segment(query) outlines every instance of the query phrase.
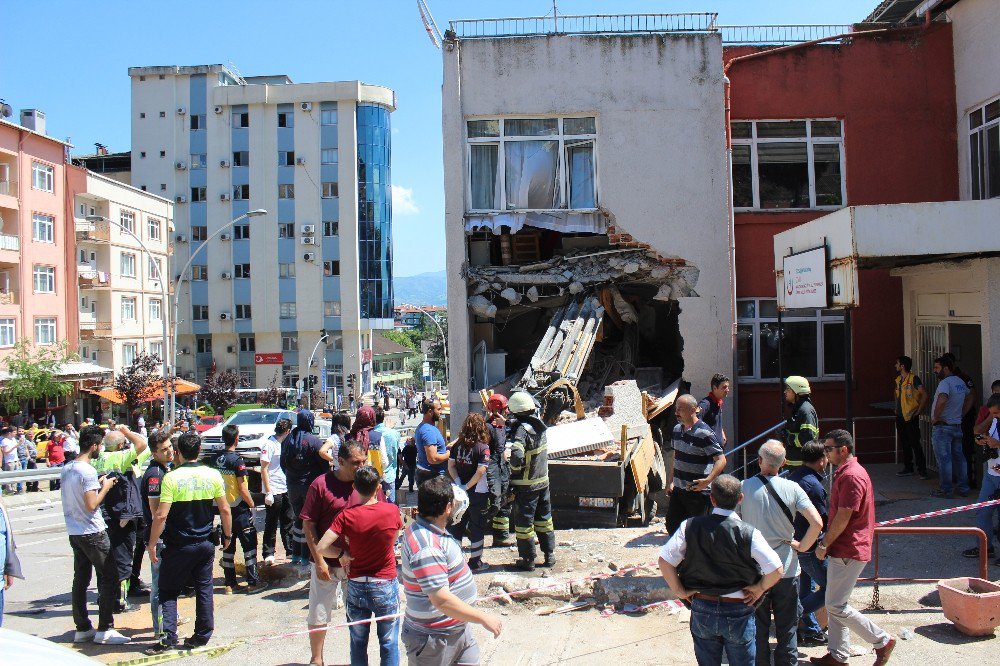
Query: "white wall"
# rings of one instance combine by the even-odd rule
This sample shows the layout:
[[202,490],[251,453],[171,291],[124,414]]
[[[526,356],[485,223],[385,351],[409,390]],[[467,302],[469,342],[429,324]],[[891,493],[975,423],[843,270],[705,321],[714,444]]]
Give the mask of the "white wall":
[[681,299],[680,329],[684,340],[685,378],[703,387],[714,372],[732,373],[730,274],[728,260],[725,144],[721,43],[719,35],[645,35],[637,36],[559,36],[460,41],[452,51],[444,50],[443,119],[450,331],[449,338],[453,423],[463,418],[470,371],[469,319],[465,284],[456,278],[465,259],[464,224],[466,159],[464,118],[477,115],[589,113],[598,117],[597,155],[600,203],[613,215],[618,228],[667,255],[679,256],[702,270],[696,290],[701,297]]

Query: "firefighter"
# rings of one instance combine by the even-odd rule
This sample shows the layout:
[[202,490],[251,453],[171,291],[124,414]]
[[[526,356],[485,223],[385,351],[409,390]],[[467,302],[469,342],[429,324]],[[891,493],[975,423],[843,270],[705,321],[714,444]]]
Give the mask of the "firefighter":
[[533,571],[535,567],[535,536],[537,531],[539,544],[544,556],[543,566],[550,567],[555,565],[555,536],[551,514],[551,503],[547,470],[546,427],[538,417],[534,399],[527,393],[519,391],[513,394],[507,404],[513,419],[509,427],[510,447],[511,488],[514,494],[513,515],[519,558],[515,563],[516,568],[523,571]]
[[808,380],[801,376],[790,376],[785,380],[784,397],[790,412],[784,430],[784,443],[786,450],[786,466],[798,466],[802,464],[802,448],[807,442],[819,440],[819,429],[817,413],[811,401],[811,390]]
[[490,437],[490,461],[487,471],[487,480],[489,492],[487,508],[487,515],[492,519],[493,547],[510,545],[509,522],[511,511],[511,505],[505,501],[510,491],[510,465],[505,455],[506,451],[507,428],[506,424],[507,398],[500,394],[494,394],[487,400],[487,425]]

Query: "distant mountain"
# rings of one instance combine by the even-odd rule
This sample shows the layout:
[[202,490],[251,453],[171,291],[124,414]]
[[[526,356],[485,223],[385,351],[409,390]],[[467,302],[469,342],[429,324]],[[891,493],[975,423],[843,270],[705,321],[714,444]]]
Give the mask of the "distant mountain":
[[394,300],[396,304],[410,304],[422,306],[426,305],[447,306],[446,270],[435,272],[429,272],[407,277],[395,277],[393,282],[394,290]]

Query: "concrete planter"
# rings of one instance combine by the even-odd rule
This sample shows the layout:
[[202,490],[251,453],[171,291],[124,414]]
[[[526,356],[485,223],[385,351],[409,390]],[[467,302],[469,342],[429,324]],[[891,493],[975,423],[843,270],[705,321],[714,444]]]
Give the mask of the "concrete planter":
[[940,580],[937,586],[940,596],[943,612],[946,618],[955,624],[956,628],[964,634],[972,636],[993,635],[996,627],[1000,624],[1000,585],[980,578],[968,577]]

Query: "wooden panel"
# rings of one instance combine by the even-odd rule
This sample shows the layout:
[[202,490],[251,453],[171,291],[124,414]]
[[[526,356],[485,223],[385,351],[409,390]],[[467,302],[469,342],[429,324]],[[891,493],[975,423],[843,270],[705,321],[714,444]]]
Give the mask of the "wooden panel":
[[630,461],[631,470],[634,477],[637,489],[641,492],[645,491],[648,478],[648,474],[655,458],[655,442],[651,436],[647,435],[634,453]]

